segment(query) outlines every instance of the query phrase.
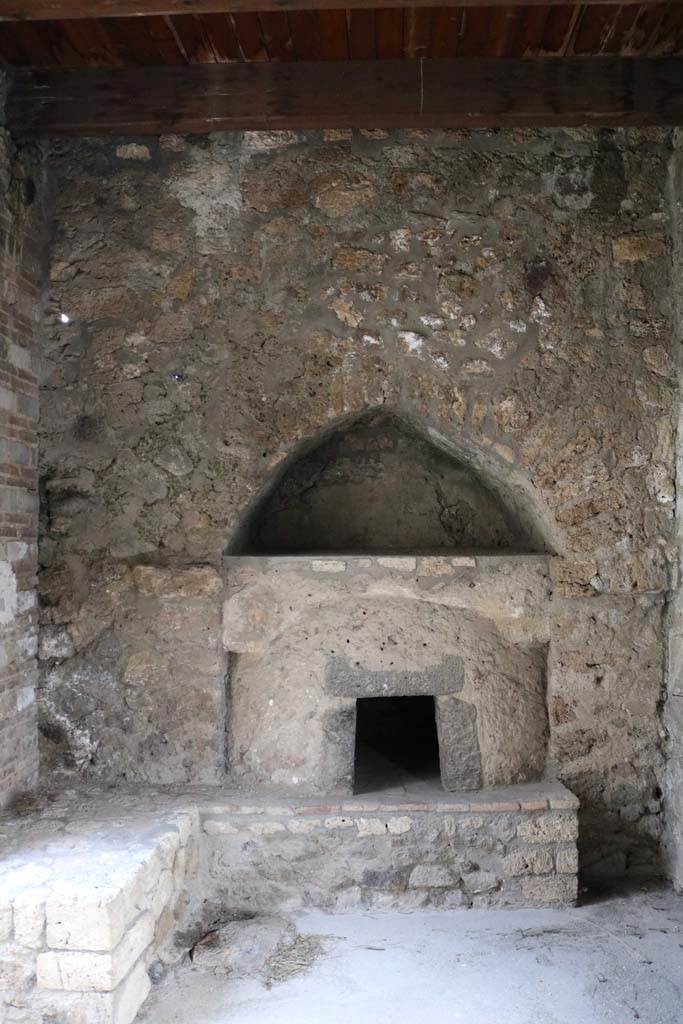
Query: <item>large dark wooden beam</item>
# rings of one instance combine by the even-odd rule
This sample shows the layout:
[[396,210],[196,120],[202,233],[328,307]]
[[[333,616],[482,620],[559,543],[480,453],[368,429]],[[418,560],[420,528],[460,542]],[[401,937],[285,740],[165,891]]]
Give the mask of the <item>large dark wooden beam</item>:
[[342,127],[464,127],[616,125],[683,125],[683,59],[583,58],[537,60],[458,58],[448,59],[295,62],[209,65],[72,71],[17,72],[13,77],[6,106],[9,130],[31,134],[147,134],[245,129],[312,129]]
[[[308,9],[427,7],[434,7],[434,0],[0,0],[0,21],[55,20],[158,15],[176,15],[192,13],[239,12]],[[511,0],[439,0],[439,6],[482,7],[510,5]],[[637,4],[648,6],[662,0],[583,0],[583,6],[602,4],[625,6]],[[545,5],[566,5],[567,0],[513,0],[517,6],[532,6],[541,2]]]

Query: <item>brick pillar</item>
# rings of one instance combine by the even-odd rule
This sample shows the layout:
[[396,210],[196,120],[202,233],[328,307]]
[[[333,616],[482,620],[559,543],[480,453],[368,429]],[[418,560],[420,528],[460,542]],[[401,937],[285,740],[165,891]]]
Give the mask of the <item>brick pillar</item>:
[[8,134],[0,127],[0,808],[5,806],[19,793],[33,788],[38,778],[38,735],[35,697],[37,629],[36,585],[38,500],[37,489],[37,439],[38,393],[36,354],[38,322],[42,303],[43,261],[46,244],[45,218],[42,203],[41,161],[35,152],[19,154]]

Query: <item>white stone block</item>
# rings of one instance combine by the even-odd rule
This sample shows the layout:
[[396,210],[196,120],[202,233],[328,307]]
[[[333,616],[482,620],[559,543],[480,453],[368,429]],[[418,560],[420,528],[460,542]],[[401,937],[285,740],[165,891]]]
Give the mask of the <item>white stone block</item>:
[[[216,835],[227,834],[232,835],[237,834],[239,830],[228,820],[219,818],[215,819],[205,819],[203,823],[203,829],[206,834],[211,835]],[[185,851],[179,851],[179,855]]]
[[111,992],[59,992],[41,993],[40,1006],[44,1021],[58,1021],[62,1024],[132,1024],[142,1004],[149,993],[151,985],[143,962],[139,961],[115,990]]
[[178,830],[180,845],[185,846],[193,833],[196,834],[199,830],[199,814],[197,810],[192,813],[179,813],[174,820]]
[[50,949],[62,949],[96,951],[112,951],[121,940],[127,927],[131,920],[128,893],[119,887],[106,891],[85,889],[82,897],[72,893],[60,893],[48,900],[46,909],[47,919],[47,944]]
[[295,818],[287,823],[287,829],[294,834],[306,834],[312,832],[321,827],[321,819],[302,818],[300,819]]
[[130,973],[121,983],[113,994],[112,1007],[112,1024],[131,1024],[149,993],[151,985],[144,963],[140,961],[135,965]]
[[45,920],[45,904],[48,893],[46,889],[29,890],[21,891],[15,898],[13,907],[14,941],[19,945],[31,949],[41,949],[44,944]]
[[412,870],[409,881],[409,887],[416,888],[448,887],[453,884],[453,880],[450,872],[444,865],[428,864],[423,865],[418,865]]
[[386,824],[379,819],[374,819],[358,818],[356,824],[359,836],[385,835],[387,831]]
[[180,836],[178,832],[172,831],[162,836],[159,841],[158,848],[160,865],[162,870],[171,868],[177,851],[180,845]]
[[8,941],[12,932],[12,921],[13,917],[11,905],[2,904],[4,905],[0,905],[0,942]]
[[27,986],[33,975],[33,957],[27,958],[16,954],[0,955],[0,992],[5,991],[17,995],[21,988]]
[[346,564],[344,561],[331,559],[313,559],[311,562],[311,567],[314,572],[327,573],[338,573],[346,571]]
[[404,572],[413,572],[416,570],[417,562],[415,557],[397,556],[392,557],[377,557],[377,563],[381,566],[395,571]]
[[410,831],[412,827],[412,821],[407,815],[395,818],[389,819],[387,823],[389,833],[396,835]]
[[285,831],[285,825],[281,822],[267,821],[265,822],[258,822],[254,823],[249,826],[249,831],[254,834],[259,835],[270,835]]
[[154,890],[151,896],[150,910],[155,920],[159,917],[162,912],[172,899],[173,893],[173,878],[171,870],[165,870],[160,877]]
[[37,957],[37,984],[39,988],[72,991],[112,991],[120,983],[132,966],[140,957],[152,940],[154,932],[154,919],[151,913],[145,912],[138,919],[111,953],[57,951],[51,950]]
[[183,886],[185,878],[187,865],[187,849],[181,848],[177,852],[173,867],[173,884],[175,889],[179,889]]

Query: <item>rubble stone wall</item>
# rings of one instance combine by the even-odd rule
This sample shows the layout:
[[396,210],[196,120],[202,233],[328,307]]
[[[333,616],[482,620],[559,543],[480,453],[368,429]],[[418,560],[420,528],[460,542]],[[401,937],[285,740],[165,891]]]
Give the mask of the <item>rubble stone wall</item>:
[[[650,871],[658,867],[664,756],[662,723],[666,599],[677,578],[673,525],[677,382],[673,355],[670,202],[666,183],[672,141],[666,132],[555,131],[244,134],[146,140],[81,140],[54,144],[51,159],[56,204],[51,286],[54,302],[71,320],[48,325],[43,397],[41,472],[45,514],[41,541],[42,659],[41,717],[47,767],[103,779],[205,780],[207,768],[198,752],[209,736],[209,772],[220,772],[208,721],[221,707],[215,692],[223,667],[203,640],[221,606],[219,594],[161,616],[173,598],[161,592],[140,602],[135,567],[220,569],[222,557],[287,458],[329,431],[376,409],[394,412],[461,461],[468,460],[486,486],[534,527],[551,556],[548,670],[549,764],[581,800],[581,863],[592,872]],[[193,716],[178,705],[210,679],[212,711]],[[173,652],[179,642],[202,659],[199,673]]]

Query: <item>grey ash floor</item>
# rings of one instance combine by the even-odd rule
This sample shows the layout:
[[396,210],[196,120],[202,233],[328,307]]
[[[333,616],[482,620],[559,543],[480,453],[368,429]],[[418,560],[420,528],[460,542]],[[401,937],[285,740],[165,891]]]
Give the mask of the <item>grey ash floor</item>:
[[283,970],[255,977],[227,976],[187,963],[157,985],[139,1018],[140,1024],[391,1024],[630,1024],[683,1024],[683,899],[666,890],[654,890],[595,902],[577,909],[546,911],[420,911],[409,914],[392,912],[327,915],[315,911],[293,918],[302,938],[303,957],[290,956]]

